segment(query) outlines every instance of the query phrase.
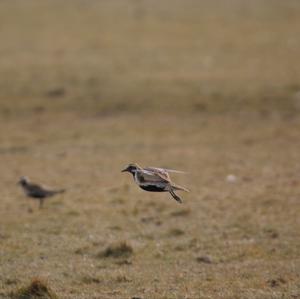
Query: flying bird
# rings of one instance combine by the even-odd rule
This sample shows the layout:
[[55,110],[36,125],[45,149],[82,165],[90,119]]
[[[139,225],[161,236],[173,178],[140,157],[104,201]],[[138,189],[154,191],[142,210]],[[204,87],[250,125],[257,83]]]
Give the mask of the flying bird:
[[170,172],[177,173],[182,173],[184,172],[175,170],[162,168],[150,167],[143,168],[136,164],[132,163],[127,166],[122,172],[128,172],[132,174],[135,182],[141,188],[146,191],[155,192],[169,192],[172,196],[177,202],[182,203],[181,198],[174,192],[178,190],[189,192],[189,190],[172,182],[169,174]]
[[43,186],[37,184],[31,183],[29,179],[26,177],[22,176],[18,182],[18,184],[22,187],[25,194],[29,197],[39,200],[39,207],[42,208],[43,206],[44,200],[49,197],[65,192],[65,189],[55,190],[51,190]]

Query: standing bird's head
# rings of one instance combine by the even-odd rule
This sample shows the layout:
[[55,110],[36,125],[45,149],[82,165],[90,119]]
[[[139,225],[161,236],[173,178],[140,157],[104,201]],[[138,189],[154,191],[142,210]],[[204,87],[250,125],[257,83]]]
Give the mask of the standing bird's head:
[[23,186],[27,186],[29,182],[29,179],[27,177],[23,176],[21,177],[20,178],[18,182],[19,185]]
[[140,168],[137,164],[133,163],[130,163],[132,164],[129,164],[126,168],[121,171],[124,172],[128,172],[134,175],[138,169],[141,169],[141,166]]

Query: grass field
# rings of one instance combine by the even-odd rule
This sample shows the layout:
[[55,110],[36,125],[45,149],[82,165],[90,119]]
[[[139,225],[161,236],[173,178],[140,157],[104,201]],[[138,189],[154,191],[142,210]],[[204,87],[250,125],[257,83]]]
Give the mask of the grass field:
[[[36,279],[43,280],[60,299],[140,298],[281,299],[300,298],[300,161],[299,157],[300,103],[300,71],[299,64],[300,42],[300,3],[296,1],[245,1],[241,0],[217,1],[176,0],[154,1],[139,0],[85,1],[20,1],[0,1],[0,164],[2,168],[0,184],[0,298],[33,299],[33,297],[20,297],[18,291]],[[175,182],[190,189],[191,193],[180,193],[185,201],[181,206],[168,195],[144,192],[135,185],[130,175],[119,172],[131,161],[142,165],[167,167],[188,171],[186,175],[171,175]],[[38,203],[25,198],[16,182],[21,175],[27,175],[34,181],[58,188],[66,188],[68,192],[46,201],[44,209],[38,210]]]

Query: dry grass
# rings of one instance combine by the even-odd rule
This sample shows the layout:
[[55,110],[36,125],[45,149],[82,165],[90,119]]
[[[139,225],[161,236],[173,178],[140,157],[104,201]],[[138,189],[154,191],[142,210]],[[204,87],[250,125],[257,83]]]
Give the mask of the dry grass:
[[[232,0],[224,2],[187,0],[147,1],[143,0],[85,1],[70,1],[0,1],[0,137],[1,193],[0,206],[0,298],[8,298],[35,277],[44,277],[61,299],[127,298],[214,298],[281,299],[300,298],[299,188],[300,72],[298,65],[300,49],[299,1],[255,1]],[[167,194],[148,193],[136,188],[130,176],[119,172],[129,162],[186,170],[189,174],[172,176],[174,181],[189,188],[191,193],[181,193],[184,203],[180,206]],[[25,198],[15,183],[20,175],[27,175],[34,181],[65,188],[67,192],[46,201],[44,209],[39,210],[35,202]],[[230,173],[237,178],[231,182],[226,179]],[[116,255],[120,258],[103,258]]]
[[0,21],[2,37],[0,63],[0,106],[5,115],[36,113],[41,114],[47,111],[59,111],[63,110],[92,113],[100,116],[133,111],[152,111],[219,112],[246,109],[267,114],[271,105],[274,110],[289,114],[299,110],[300,71],[297,63],[300,44],[298,37],[300,33],[298,16],[299,4],[297,0],[290,0],[284,4],[279,0],[272,1],[272,5],[267,2],[256,0],[249,2],[242,0],[232,0],[228,2],[186,0],[165,1],[159,4],[143,0],[90,1],[89,4],[79,0],[66,4],[57,0],[39,2],[32,0],[24,4],[3,0],[0,5]]
[[127,257],[131,256],[133,254],[133,250],[132,247],[125,242],[123,241],[124,242],[119,242],[119,243],[108,246],[104,251],[100,252],[97,256],[101,258],[105,258],[112,257],[114,258]]
[[30,284],[29,286],[25,287],[24,287],[19,290],[14,294],[10,295],[12,299],[58,299],[58,298],[52,290],[50,290],[46,283],[42,281],[39,279],[34,279]]

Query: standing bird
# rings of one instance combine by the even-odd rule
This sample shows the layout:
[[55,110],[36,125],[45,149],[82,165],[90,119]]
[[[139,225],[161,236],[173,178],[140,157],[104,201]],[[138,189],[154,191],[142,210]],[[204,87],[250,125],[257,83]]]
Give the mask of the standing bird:
[[181,198],[173,192],[179,190],[189,192],[189,190],[183,187],[177,185],[172,182],[168,172],[181,173],[183,172],[169,169],[151,167],[143,168],[135,164],[130,164],[121,172],[128,172],[132,174],[135,182],[138,186],[144,190],[152,192],[169,192],[176,201],[182,203]]
[[19,181],[18,184],[22,187],[25,194],[29,197],[39,200],[39,207],[42,208],[43,206],[44,200],[49,197],[65,192],[65,189],[55,190],[50,190],[45,187],[42,186],[37,184],[31,183],[27,177],[22,176]]

